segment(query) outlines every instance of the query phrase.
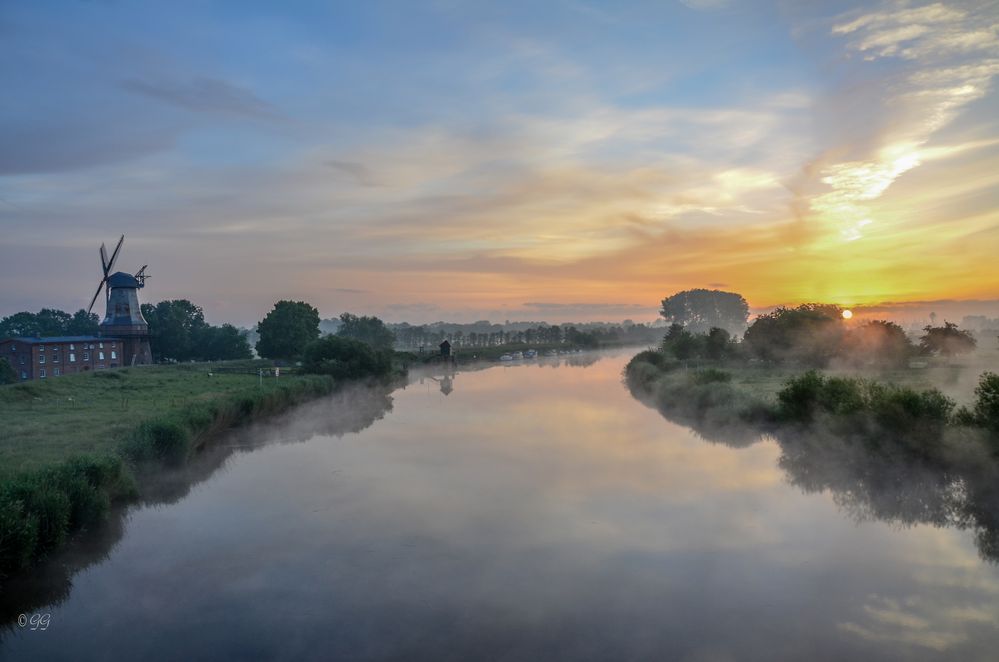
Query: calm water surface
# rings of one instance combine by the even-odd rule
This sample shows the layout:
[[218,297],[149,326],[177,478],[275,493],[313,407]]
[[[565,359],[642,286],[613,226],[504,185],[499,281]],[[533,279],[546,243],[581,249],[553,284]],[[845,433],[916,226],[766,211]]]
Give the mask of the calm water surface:
[[629,351],[540,365],[503,366],[453,375],[413,375],[404,390],[349,391],[306,406],[281,419],[234,433],[94,535],[12,588],[1,599],[8,621],[21,611],[52,614],[46,632],[10,627],[0,635],[2,660],[328,660],[628,660],[929,659],[994,660],[999,656],[999,570],[980,558],[970,531],[859,519],[840,493],[804,493],[789,482],[773,440],[735,447],[706,441],[636,401],[620,381]]

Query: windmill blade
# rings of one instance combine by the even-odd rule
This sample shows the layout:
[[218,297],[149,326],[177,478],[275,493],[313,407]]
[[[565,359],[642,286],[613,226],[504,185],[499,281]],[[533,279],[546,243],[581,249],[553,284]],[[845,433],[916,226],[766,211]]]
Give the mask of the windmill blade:
[[107,266],[106,275],[110,273],[113,269],[123,243],[124,239],[124,235],[121,235],[120,239],[110,259],[110,262]]
[[103,242],[100,247],[100,254],[102,266],[104,277],[107,277],[108,273],[108,258],[106,248]]
[[89,315],[93,307],[97,299],[101,292],[101,290],[105,285],[106,279],[102,279],[99,284],[98,288],[93,297],[87,310]]

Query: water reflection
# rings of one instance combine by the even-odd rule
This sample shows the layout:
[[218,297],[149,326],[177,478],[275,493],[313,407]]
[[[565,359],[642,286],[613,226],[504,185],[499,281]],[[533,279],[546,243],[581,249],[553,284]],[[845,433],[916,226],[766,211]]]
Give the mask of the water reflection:
[[[406,383],[396,383],[346,387],[329,396],[300,406],[290,413],[231,432],[202,448],[192,461],[182,467],[160,470],[139,476],[140,491],[138,503],[144,506],[161,506],[175,503],[185,498],[195,486],[209,479],[227,465],[236,454],[249,452],[273,444],[299,443],[319,435],[337,438],[364,430],[392,410],[393,400],[390,392]],[[93,530],[82,533],[64,550],[29,571],[0,580],[0,643],[4,632],[14,631],[19,614],[56,606],[69,597],[73,587],[72,576],[107,559],[111,551],[124,535],[129,512],[134,506],[130,504],[113,508],[107,522]]]
[[786,473],[790,483],[809,493],[830,492],[838,505],[858,521],[880,520],[903,526],[922,524],[973,530],[980,555],[991,562],[999,561],[999,461],[982,445],[961,437],[959,432],[949,434],[937,441],[945,452],[936,449],[932,456],[914,454],[911,449],[884,438],[872,446],[869,440],[836,433],[820,425],[781,428],[770,425],[735,425],[731,412],[702,403],[659,402],[637,384],[628,384],[633,396],[659,411],[666,420],[690,427],[706,440],[736,448],[744,448],[766,438],[776,441],[781,452],[778,464]]
[[950,528],[884,526],[880,521],[856,525],[823,493],[805,493],[787,482],[779,445],[768,440],[738,449],[709,443],[637,403],[619,379],[628,352],[599,357],[588,366],[529,364],[454,372],[450,395],[440,392],[440,372],[392,393],[391,414],[357,433],[335,438],[321,434],[297,443],[278,443],[298,436],[296,415],[276,427],[243,431],[232,442],[256,452],[238,452],[179,501],[130,510],[121,539],[104,559],[76,575],[67,598],[51,609],[53,625],[43,638],[18,632],[0,645],[0,660],[104,659],[451,660],[558,660],[990,659],[999,645],[999,629],[991,619],[999,593],[999,572],[979,560],[968,536]]

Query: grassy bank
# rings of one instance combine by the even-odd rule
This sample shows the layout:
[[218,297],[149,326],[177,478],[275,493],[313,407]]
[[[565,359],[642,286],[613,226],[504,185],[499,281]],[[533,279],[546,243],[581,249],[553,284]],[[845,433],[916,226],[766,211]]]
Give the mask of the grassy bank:
[[103,518],[113,500],[135,495],[134,466],[145,463],[181,464],[193,450],[216,432],[281,410],[332,391],[336,382],[330,376],[289,374],[261,379],[246,365],[233,372],[212,371],[205,365],[176,365],[133,368],[69,376],[0,388],[0,416],[4,422],[0,445],[0,574],[23,566],[62,544],[74,532]]
[[971,400],[962,405],[930,385],[926,372],[897,370],[879,372],[874,375],[851,375],[838,372],[796,371],[741,364],[704,362],[694,367],[666,356],[663,352],[650,350],[636,355],[626,367],[626,379],[635,394],[659,408],[664,414],[709,436],[751,435],[783,426],[821,426],[824,430],[877,444],[887,441],[914,453],[924,453],[943,444],[942,439],[957,432],[994,452],[999,450],[999,377],[987,371],[981,374]]

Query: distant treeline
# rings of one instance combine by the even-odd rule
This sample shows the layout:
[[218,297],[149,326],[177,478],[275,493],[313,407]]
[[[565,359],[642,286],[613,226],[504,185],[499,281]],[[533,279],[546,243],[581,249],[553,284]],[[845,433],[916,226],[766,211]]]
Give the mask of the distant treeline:
[[[856,321],[845,318],[843,309],[836,305],[811,303],[792,307],[779,307],[770,313],[758,316],[747,326],[748,308],[740,295],[734,293],[699,290],[696,297],[689,296],[692,291],[678,293],[664,300],[662,314],[671,323],[659,347],[666,355],[678,359],[705,359],[719,361],[756,360],[775,364],[786,363],[821,368],[836,360],[847,365],[892,367],[905,365],[914,358],[932,356],[952,356],[973,351],[977,344],[976,336],[952,323],[924,327],[922,335],[914,342],[897,323],[885,320]],[[743,304],[732,304],[736,296]],[[732,332],[741,328],[745,329],[740,335]]]
[[[542,344],[553,345],[566,344],[578,347],[596,347],[613,344],[645,344],[658,341],[663,329],[641,324],[632,323],[619,325],[595,324],[582,326],[572,325],[554,325],[542,324],[516,330],[505,330],[499,325],[494,330],[463,330],[459,327],[450,331],[446,326],[423,326],[395,325],[394,329],[399,345],[406,348],[433,346],[447,339],[453,347],[476,348],[494,347],[512,344]],[[474,328],[478,325],[468,325]]]

